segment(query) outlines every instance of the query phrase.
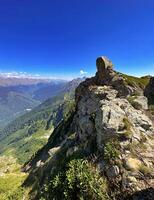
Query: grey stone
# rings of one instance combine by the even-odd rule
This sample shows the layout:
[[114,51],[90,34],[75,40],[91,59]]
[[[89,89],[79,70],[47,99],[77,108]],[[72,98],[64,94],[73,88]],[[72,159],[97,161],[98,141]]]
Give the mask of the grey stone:
[[141,107],[142,109],[147,110],[148,108],[148,101],[146,97],[144,96],[137,96],[136,100],[135,98],[134,101],[134,102],[138,103]]
[[119,167],[115,165],[116,166],[113,166],[107,169],[106,173],[107,173],[108,178],[113,178],[118,176],[120,172]]
[[101,172],[103,172],[105,169],[106,165],[105,161],[100,161],[97,165],[98,170]]

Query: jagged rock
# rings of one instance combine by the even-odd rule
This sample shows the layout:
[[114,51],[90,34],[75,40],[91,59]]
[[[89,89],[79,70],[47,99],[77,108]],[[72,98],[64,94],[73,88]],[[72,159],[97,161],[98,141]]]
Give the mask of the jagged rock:
[[121,74],[117,73],[113,70],[113,65],[111,61],[105,57],[98,57],[96,61],[97,70],[96,75],[95,77],[89,78],[87,79],[78,86],[76,90],[75,95],[76,103],[78,103],[81,98],[85,95],[87,94],[87,89],[88,91],[89,86],[96,86],[94,87],[101,86],[110,86],[116,89],[118,97],[119,96],[126,96],[134,92],[134,90],[129,86],[125,84],[125,81]]
[[118,73],[113,70],[113,65],[111,61],[108,58],[104,57],[100,57],[96,59],[97,72],[95,78],[97,86],[98,85],[106,85],[111,86],[117,90],[119,96],[126,96],[134,92],[133,88],[125,84],[125,81],[121,74]]
[[[119,142],[121,146],[121,155],[118,156],[126,167],[124,171],[129,170],[138,172],[140,167],[144,162],[145,158],[142,158],[142,163],[138,157],[131,158],[131,150],[123,151],[124,148],[134,142],[138,143],[143,140],[143,137],[146,138],[151,136],[154,131],[152,122],[146,114],[145,116],[145,111],[148,107],[147,102],[147,98],[142,95],[136,97],[135,100],[140,106],[140,110],[134,108],[130,102],[128,101],[126,97],[133,94],[136,89],[132,87],[125,84],[124,78],[113,70],[113,65],[106,57],[101,57],[96,60],[97,70],[98,70],[95,77],[87,80],[78,87],[76,91],[76,96],[78,97],[76,114],[74,118],[74,124],[77,135],[79,141],[84,144],[84,149],[90,145],[88,144],[91,140],[96,141],[97,149],[101,152],[103,152],[105,142],[115,137],[120,138]],[[145,188],[136,178],[133,174],[129,174],[125,179],[121,179],[126,190],[139,190]],[[100,172],[102,172],[107,169],[106,173],[109,179],[115,178],[119,175],[120,171],[119,166],[113,165],[110,169],[106,162],[100,162],[97,166]],[[153,150],[149,149],[148,153]],[[147,144],[149,148],[150,144]],[[148,162],[148,164],[152,162]]]
[[100,85],[108,85],[111,81],[115,74],[115,71],[114,73],[112,66],[113,68],[113,65],[111,61],[109,59],[105,57],[99,57],[99,59],[98,57],[96,61],[97,71],[96,75],[97,79],[97,83]]
[[[104,144],[110,139],[116,137],[121,138],[122,135],[125,140],[119,140],[122,149],[129,145],[132,142],[139,143],[144,138],[150,137],[154,131],[152,122],[146,114],[144,110],[148,110],[147,98],[142,95],[136,97],[135,101],[141,106],[140,110],[134,108],[131,104],[126,97],[132,94],[137,90],[134,88],[125,84],[125,81],[121,75],[117,73],[113,70],[113,65],[108,59],[104,57],[99,57],[96,62],[97,66],[97,72],[95,77],[87,80],[78,87],[76,91],[76,96],[78,97],[76,114],[74,120],[74,124],[77,135],[79,141],[84,144],[84,148],[90,144],[87,143],[93,139],[96,143],[97,147],[100,152],[103,152]],[[140,158],[136,157],[131,158],[131,151],[127,150],[128,151],[121,152],[121,162],[125,161],[126,171],[127,169],[138,172],[141,165],[145,159],[143,158],[141,163]],[[120,170],[117,165],[113,165],[110,169],[105,162],[100,162],[97,166],[100,172],[102,172],[106,169],[109,169],[105,172],[110,179],[119,175]],[[125,184],[127,189],[130,188],[130,189],[134,188],[134,190],[140,189],[146,187],[140,185],[138,180],[131,173],[126,179]],[[125,123],[124,119],[128,119],[129,125]],[[151,153],[151,150],[147,151]]]
[[140,104],[141,109],[147,110],[148,108],[148,101],[146,97],[144,96],[137,96],[134,100],[134,102],[138,104],[139,106]]
[[53,148],[48,151],[48,154],[51,156],[49,157],[53,157],[57,151],[58,152],[60,150],[60,146]]
[[81,141],[86,141],[89,136],[93,136],[96,137],[98,148],[101,149],[103,148],[103,144],[106,139],[126,132],[127,130],[120,131],[124,128],[124,123],[123,121],[126,116],[131,123],[130,131],[130,136],[135,138],[139,140],[141,131],[144,135],[149,135],[153,130],[152,123],[150,119],[141,111],[134,109],[132,105],[124,98],[120,98],[116,97],[117,91],[109,86],[101,86],[97,87],[93,87],[87,88],[87,92],[78,103],[78,111],[75,117],[76,117],[75,123],[76,131]]
[[36,166],[37,168],[43,165],[44,164],[40,159],[36,164]]

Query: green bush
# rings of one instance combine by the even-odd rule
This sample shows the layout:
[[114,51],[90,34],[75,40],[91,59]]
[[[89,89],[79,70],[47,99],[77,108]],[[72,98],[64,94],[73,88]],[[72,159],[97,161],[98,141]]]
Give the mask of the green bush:
[[105,160],[110,161],[111,160],[115,160],[117,157],[118,159],[118,157],[120,153],[119,149],[119,145],[117,141],[109,141],[105,144],[104,149],[104,156]]
[[65,171],[62,172],[55,176],[51,183],[49,187],[45,187],[46,192],[45,199],[53,199],[62,200],[60,199],[67,200],[84,200],[88,199],[99,200],[105,200],[109,199],[107,193],[107,184],[105,179],[99,175],[98,171],[89,164],[88,161],[81,159],[75,159],[71,161],[70,161]]

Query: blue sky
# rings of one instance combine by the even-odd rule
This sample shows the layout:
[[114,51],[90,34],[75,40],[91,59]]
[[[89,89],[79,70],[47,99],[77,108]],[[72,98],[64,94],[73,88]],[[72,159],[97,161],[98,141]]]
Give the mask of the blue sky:
[[154,74],[154,0],[64,0],[0,0],[0,72],[26,72],[32,74],[39,74],[62,78],[71,78],[80,76],[80,71],[87,72],[87,76],[95,73],[95,61],[97,56],[105,55],[111,59],[115,65],[115,69],[122,72],[137,75]]

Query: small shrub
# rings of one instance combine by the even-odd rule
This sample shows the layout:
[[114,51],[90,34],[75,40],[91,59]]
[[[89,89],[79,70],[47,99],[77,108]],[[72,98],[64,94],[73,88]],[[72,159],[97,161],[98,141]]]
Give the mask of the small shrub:
[[124,128],[125,132],[121,133],[119,137],[121,139],[130,139],[131,138],[133,133],[132,132],[131,130],[132,124],[129,120],[128,118],[124,118],[123,120],[124,126],[123,130]]
[[120,152],[119,149],[119,145],[117,141],[110,141],[106,143],[104,149],[104,156],[105,160],[109,161],[112,160],[116,160],[114,159],[118,158]]
[[105,179],[99,175],[98,171],[87,161],[82,159],[74,159],[68,163],[67,168],[62,172],[61,172],[55,176],[53,180],[52,180],[47,192],[48,196],[47,200],[48,199],[53,199],[62,200],[60,199],[67,200],[71,200],[73,199],[78,200],[82,199],[83,200],[87,199],[100,200],[105,200],[109,199],[107,193],[107,183]]
[[132,124],[129,120],[128,118],[124,118],[123,120],[124,126],[124,130],[125,128],[128,132],[131,128],[132,126]]

